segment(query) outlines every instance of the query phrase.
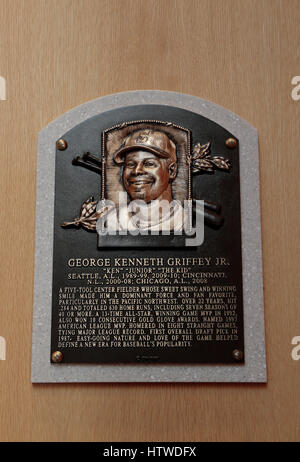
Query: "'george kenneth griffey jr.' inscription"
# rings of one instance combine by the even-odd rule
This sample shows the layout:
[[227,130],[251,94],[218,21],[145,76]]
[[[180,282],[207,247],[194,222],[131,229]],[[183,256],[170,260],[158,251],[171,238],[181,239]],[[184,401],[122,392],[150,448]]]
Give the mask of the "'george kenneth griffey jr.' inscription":
[[149,105],[124,108],[100,114],[82,123],[68,132],[57,142],[56,161],[53,272],[51,361],[69,363],[145,362],[174,363],[221,363],[242,362],[244,347],[240,207],[239,158],[238,140],[216,123],[192,112],[168,106]]

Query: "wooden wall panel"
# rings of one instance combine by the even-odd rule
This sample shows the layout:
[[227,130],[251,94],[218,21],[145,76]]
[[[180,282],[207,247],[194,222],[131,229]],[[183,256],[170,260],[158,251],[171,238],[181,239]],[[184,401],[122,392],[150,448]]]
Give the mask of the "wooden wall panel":
[[[175,441],[241,441],[300,440],[300,399],[299,395],[300,361],[291,360],[291,338],[300,334],[299,278],[299,139],[300,103],[290,97],[292,76],[300,74],[300,1],[295,0],[0,0],[0,73],[7,80],[7,101],[0,101],[0,187],[1,265],[0,334],[7,339],[7,360],[0,363],[0,441],[69,441]],[[263,248],[267,352],[269,381],[267,385],[136,384],[82,385],[30,385],[30,372],[33,293],[36,151],[37,133],[49,122],[74,106],[103,95],[134,89],[162,89],[192,94],[215,102],[242,116],[259,130],[262,203]]]

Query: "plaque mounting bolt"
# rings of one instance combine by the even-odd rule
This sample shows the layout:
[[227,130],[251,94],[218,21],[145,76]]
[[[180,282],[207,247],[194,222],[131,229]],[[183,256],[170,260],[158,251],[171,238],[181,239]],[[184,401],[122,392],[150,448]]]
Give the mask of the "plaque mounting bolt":
[[66,149],[68,145],[66,141],[64,139],[60,139],[56,142],[56,146],[58,150],[62,151]]
[[58,351],[54,351],[56,352],[53,352],[51,356],[52,362],[56,363],[60,363],[62,361],[63,357],[63,356],[62,352]]
[[244,355],[242,351],[237,349],[233,350],[232,354],[233,358],[237,361],[241,361],[243,359]]
[[231,149],[235,148],[237,144],[237,140],[233,138],[229,137],[231,138],[226,139],[225,144],[227,148]]

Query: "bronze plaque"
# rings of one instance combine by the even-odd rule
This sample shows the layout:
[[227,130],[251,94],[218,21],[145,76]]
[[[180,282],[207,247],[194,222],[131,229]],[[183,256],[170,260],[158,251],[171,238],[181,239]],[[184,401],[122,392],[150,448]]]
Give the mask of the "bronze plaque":
[[191,111],[175,107],[148,104],[124,107],[99,114],[81,123],[63,135],[56,145],[51,347],[50,360],[54,363],[244,363],[243,302],[241,240],[239,149],[239,140],[215,122]]

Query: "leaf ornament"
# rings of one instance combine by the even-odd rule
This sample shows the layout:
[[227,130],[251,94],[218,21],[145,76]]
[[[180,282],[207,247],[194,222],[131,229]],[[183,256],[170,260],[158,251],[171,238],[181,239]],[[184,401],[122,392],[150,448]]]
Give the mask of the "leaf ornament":
[[70,222],[65,222],[60,225],[63,227],[67,227],[74,226],[78,228],[81,226],[86,229],[92,231],[96,231],[96,225],[97,221],[103,214],[107,212],[107,207],[97,212],[97,201],[94,201],[94,197],[91,197],[85,201],[82,205],[80,211],[80,217],[75,219]]
[[219,156],[211,157],[210,152],[211,154],[211,143],[210,141],[202,146],[201,143],[197,143],[193,148],[192,161],[192,172],[197,173],[202,171],[205,172],[209,172],[213,173],[216,168],[223,170],[230,170],[230,164],[229,160]]

